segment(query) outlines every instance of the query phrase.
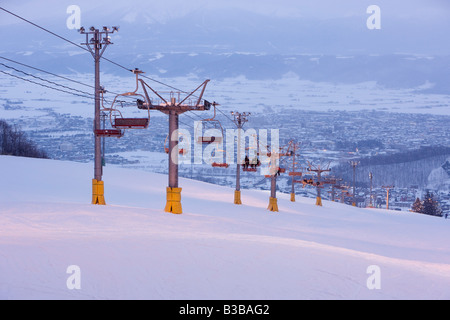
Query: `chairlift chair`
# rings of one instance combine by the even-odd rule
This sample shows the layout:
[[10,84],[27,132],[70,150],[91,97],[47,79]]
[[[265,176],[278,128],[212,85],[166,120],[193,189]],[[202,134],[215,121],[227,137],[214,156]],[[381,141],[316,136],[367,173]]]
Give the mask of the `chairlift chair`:
[[[221,168],[228,168],[230,165],[229,164],[225,162],[221,163],[222,162],[215,162],[215,161],[211,163],[212,167]],[[224,153],[225,151],[226,150],[218,149],[214,151],[217,152]],[[218,144],[219,146],[219,143]]]
[[257,164],[253,164],[245,165],[242,166],[242,171],[247,172],[257,172],[257,167],[261,166],[261,163]]
[[227,168],[229,167],[229,164],[225,163],[221,163],[213,162],[212,165],[212,167]]
[[144,129],[148,128],[149,124],[149,118],[131,118],[115,117],[112,126],[117,129]]
[[217,143],[221,143],[223,141],[224,131],[222,126],[219,120],[215,119],[216,115],[216,105],[212,104],[214,108],[214,115],[212,118],[201,120],[199,124],[198,123],[196,130],[198,130],[198,126],[199,125],[204,122],[207,122],[214,123],[215,127],[215,129],[217,129],[221,131],[221,135],[219,136],[203,136],[205,135],[198,136],[198,143],[205,144]]
[[124,134],[125,133],[121,130],[117,129],[98,129],[96,130],[95,131],[95,135],[101,137],[114,137],[119,138],[123,136]]
[[[142,94],[138,94],[137,92],[139,88],[139,74],[144,73],[137,69],[136,69],[132,71],[136,76],[136,89],[132,92],[128,92],[121,94],[116,95],[112,103],[110,110],[110,118],[112,127],[116,129],[123,129],[121,130],[130,129],[144,129],[148,128],[150,120],[150,110],[151,109],[147,108],[148,113],[147,117],[134,118],[128,117],[123,117],[121,112],[115,107],[118,101],[123,107],[122,101],[117,100],[118,97],[137,97],[142,98],[145,102],[145,98]],[[137,99],[141,101],[143,100]]]
[[[108,128],[104,128],[102,129],[95,129],[94,132],[95,136],[100,137],[113,137],[120,138],[124,135],[124,131],[119,129],[114,128],[106,129]],[[100,94],[101,92],[101,99],[102,111],[110,111],[113,110],[109,108],[105,108],[104,103],[104,96],[105,90],[101,89]]]
[[[169,135],[167,135],[164,143],[164,150],[167,155],[169,153],[169,149],[167,145],[168,143],[168,139]],[[179,154],[182,155],[186,155],[187,153],[187,152],[184,148],[180,148],[182,149],[179,149]]]

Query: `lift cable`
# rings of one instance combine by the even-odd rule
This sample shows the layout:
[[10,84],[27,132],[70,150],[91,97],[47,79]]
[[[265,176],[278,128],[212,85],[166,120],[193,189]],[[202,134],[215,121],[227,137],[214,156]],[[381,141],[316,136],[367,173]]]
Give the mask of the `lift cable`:
[[[77,47],[85,51],[90,52],[88,49],[70,40],[51,31],[39,25],[8,10],[2,7],[0,7],[1,10],[5,11],[5,12],[14,16],[52,35]],[[163,82],[144,75],[140,76],[157,83],[172,89],[183,93],[188,94],[188,92],[179,89],[173,86],[167,84]],[[122,65],[107,58],[103,57],[101,58],[127,71],[133,72],[133,69],[128,68]],[[230,121],[234,121],[227,115],[218,108],[216,109],[227,117]]]
[[91,93],[90,93],[76,89],[51,81],[47,80],[29,73],[23,71],[13,67],[7,65],[3,63],[0,63],[0,65],[15,71],[23,74],[24,75],[29,76],[34,78],[48,83],[56,86],[61,87],[65,89],[72,90],[80,93],[84,95],[91,95]]
[[56,88],[51,86],[47,85],[37,82],[21,77],[17,76],[7,72],[0,70],[0,72],[6,75],[25,81],[48,88],[54,90],[70,94],[81,97],[95,100],[95,97],[91,96],[87,96],[85,95],[79,94],[65,90]]
[[2,56],[0,56],[0,59],[3,59],[16,64],[24,66],[28,68],[54,76],[62,79],[88,87],[95,89],[95,86],[90,85],[82,82],[65,77],[48,71],[31,66]]

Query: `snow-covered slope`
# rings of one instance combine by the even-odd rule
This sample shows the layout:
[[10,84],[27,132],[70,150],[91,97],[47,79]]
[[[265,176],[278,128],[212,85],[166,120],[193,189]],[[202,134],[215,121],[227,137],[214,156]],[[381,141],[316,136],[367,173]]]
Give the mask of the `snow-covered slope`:
[[[232,205],[233,189],[181,179],[183,215],[173,215],[164,212],[167,176],[106,166],[104,175],[107,206],[90,206],[92,164],[30,159],[2,156],[0,160],[0,299],[314,299],[450,299],[450,242],[448,238],[449,223],[443,219],[409,213],[379,210],[366,210],[324,201],[324,207],[315,207],[313,199],[299,198],[292,204],[286,195],[279,195],[280,213],[272,213],[266,210],[269,200],[268,192],[242,190],[243,206]],[[81,289],[68,290],[66,282],[71,275],[65,271],[74,264],[80,268]],[[366,271],[374,265],[379,267],[380,289],[369,290],[366,283],[375,275]]]

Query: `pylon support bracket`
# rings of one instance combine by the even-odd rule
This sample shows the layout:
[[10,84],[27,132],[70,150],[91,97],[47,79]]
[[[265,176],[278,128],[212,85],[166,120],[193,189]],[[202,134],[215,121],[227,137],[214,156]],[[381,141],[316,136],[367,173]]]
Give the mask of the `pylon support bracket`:
[[92,182],[92,204],[97,205],[106,205],[105,199],[104,196],[104,183],[103,181],[99,181],[95,179],[93,179]]
[[175,214],[182,214],[181,195],[182,188],[173,188],[167,187],[167,200],[165,208],[165,212],[167,212]]
[[316,205],[318,206],[322,206],[322,201],[321,197],[316,197]]
[[272,212],[278,212],[277,198],[270,197],[269,203],[268,210]]
[[295,194],[296,193],[291,193],[290,196],[290,200],[291,202],[295,202],[296,201]]
[[241,191],[235,190],[234,197],[234,204],[241,205],[242,205],[241,196]]

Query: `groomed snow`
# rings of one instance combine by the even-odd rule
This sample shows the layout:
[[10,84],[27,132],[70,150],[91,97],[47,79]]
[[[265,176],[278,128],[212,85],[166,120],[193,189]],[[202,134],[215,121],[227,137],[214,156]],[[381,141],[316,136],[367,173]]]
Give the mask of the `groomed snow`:
[[[93,165],[79,163],[0,156],[0,299],[283,299],[450,299],[450,261],[449,220],[409,213],[374,209],[361,209],[325,201],[323,207],[314,206],[315,200],[297,197],[297,202],[291,204],[288,195],[279,195],[279,214],[266,211],[269,200],[268,192],[242,190],[243,206],[232,205],[233,189],[189,180],[181,179],[183,215],[174,215],[163,212],[168,176],[107,166],[104,171],[106,206],[90,206]],[[66,271],[70,265],[79,265],[81,272],[81,290],[69,290],[65,283],[70,276]],[[374,264],[380,268],[380,289],[369,290],[366,284],[369,276],[366,269]]]

